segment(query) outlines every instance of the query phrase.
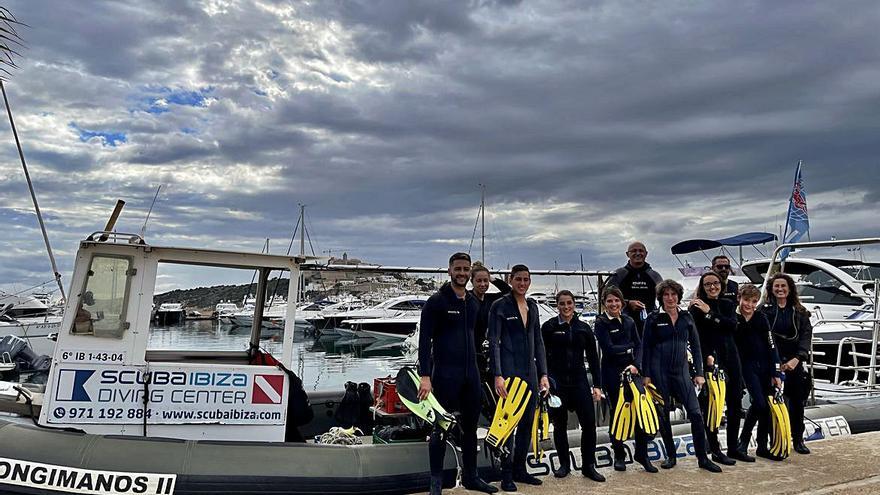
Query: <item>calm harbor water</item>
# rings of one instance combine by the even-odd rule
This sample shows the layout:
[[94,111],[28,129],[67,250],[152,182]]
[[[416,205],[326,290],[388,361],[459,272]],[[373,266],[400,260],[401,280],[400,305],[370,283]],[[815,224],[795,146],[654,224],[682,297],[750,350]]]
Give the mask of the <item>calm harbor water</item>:
[[[345,381],[368,382],[372,386],[372,378],[394,375],[401,366],[411,360],[398,348],[382,348],[371,342],[348,342],[340,339],[321,338],[294,331],[293,362],[285,364],[302,378],[306,390],[343,390]],[[249,346],[250,328],[235,327],[208,320],[197,321],[186,321],[182,326],[152,327],[150,331],[149,349],[176,350],[245,350]],[[261,341],[262,348],[278,357],[281,355],[281,332],[277,332]]]

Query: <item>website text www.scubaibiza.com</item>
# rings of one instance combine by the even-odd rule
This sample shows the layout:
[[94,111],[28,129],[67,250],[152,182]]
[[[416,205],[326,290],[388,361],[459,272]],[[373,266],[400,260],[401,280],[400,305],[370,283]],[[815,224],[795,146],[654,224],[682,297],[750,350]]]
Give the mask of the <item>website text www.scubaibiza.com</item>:
[[218,410],[209,411],[188,411],[184,410],[168,411],[161,411],[162,419],[201,420],[207,419],[212,420],[278,420],[282,419],[282,413],[279,411],[265,411],[233,410]]

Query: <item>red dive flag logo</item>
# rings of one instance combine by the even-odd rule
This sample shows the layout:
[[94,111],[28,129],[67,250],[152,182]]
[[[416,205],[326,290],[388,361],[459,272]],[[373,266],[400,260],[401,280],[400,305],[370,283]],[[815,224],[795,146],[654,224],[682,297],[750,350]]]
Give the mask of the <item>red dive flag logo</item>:
[[252,404],[281,404],[283,394],[284,382],[284,375],[269,375],[257,374],[254,378],[252,393]]

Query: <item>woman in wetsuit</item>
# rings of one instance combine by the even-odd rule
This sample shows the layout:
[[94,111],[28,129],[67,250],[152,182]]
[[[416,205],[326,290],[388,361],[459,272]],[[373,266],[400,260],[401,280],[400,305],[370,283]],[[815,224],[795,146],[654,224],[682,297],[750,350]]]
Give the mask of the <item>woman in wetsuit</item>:
[[[734,331],[736,327],[735,304],[728,299],[720,297],[723,291],[721,276],[713,272],[707,272],[701,276],[696,292],[696,296],[688,310],[697,327],[705,371],[724,370],[726,376],[727,454],[723,454],[718,438],[718,431],[713,431],[707,426],[707,439],[713,461],[726,465],[734,465],[738,456],[738,435],[742,413],[742,375],[739,356],[734,338]],[[704,418],[708,417],[709,394],[707,387],[700,396],[700,403]]]
[[[556,294],[558,316],[545,322],[541,329],[547,355],[548,371],[551,383],[555,383],[555,393],[562,401],[561,407],[551,409],[550,413],[554,428],[554,443],[559,457],[560,467],[554,474],[561,479],[570,473],[570,464],[567,421],[569,410],[574,410],[581,427],[581,437],[582,475],[598,482],[604,482],[605,478],[595,470],[596,427],[594,402],[601,400],[601,377],[599,371],[599,361],[595,337],[589,325],[579,319],[575,311],[573,294],[565,289]],[[593,380],[591,388],[584,364],[586,358]]]
[[[605,311],[595,319],[595,334],[601,350],[601,368],[602,384],[612,407],[617,403],[620,387],[621,373],[628,369],[632,375],[640,375],[635,361],[641,352],[641,344],[635,322],[630,316],[622,313],[624,297],[621,290],[613,286],[608,286],[603,290],[602,295]],[[659,470],[649,462],[647,454],[647,442],[654,437],[645,433],[641,428],[637,428],[635,435],[635,452],[632,459],[642,465],[647,472],[655,473]],[[614,455],[614,470],[619,471],[626,471],[624,442],[615,439],[610,433]]]
[[[757,310],[761,291],[751,283],[740,286],[738,295],[737,324],[735,338],[739,352],[742,366],[743,381],[749,393],[751,404],[746,415],[740,435],[737,450],[740,455],[736,459],[753,462],[754,458],[748,455],[748,451],[752,430],[757,422],[757,456],[779,461],[783,459],[770,453],[768,445],[770,422],[770,410],[767,398],[772,395],[775,387],[781,387],[781,379],[777,370],[780,361],[769,324],[763,313]],[[734,434],[728,427],[728,435]]]
[[[709,459],[707,453],[704,421],[694,388],[703,386],[705,382],[703,375],[703,362],[698,334],[693,320],[689,313],[680,311],[678,306],[683,294],[683,286],[672,280],[663,280],[657,287],[657,296],[661,307],[649,314],[645,323],[642,347],[642,372],[645,383],[654,383],[664,400],[662,411],[658,411],[661,434],[665,445],[667,458],[660,466],[665,469],[673,468],[677,463],[677,453],[673,438],[669,417],[672,407],[671,397],[684,405],[690,421],[694,447],[699,467],[711,472],[721,472],[721,468]],[[691,379],[688,358],[688,347],[691,351],[696,374]]]
[[[488,347],[487,338],[489,309],[494,301],[511,292],[511,287],[500,279],[492,279],[489,270],[479,262],[475,262],[471,269],[471,282],[472,288],[470,292],[475,298],[479,305],[479,309],[474,327],[474,342],[476,349],[477,363],[480,374],[482,399],[481,410],[486,419],[491,421],[494,414],[495,400],[492,390],[494,386],[494,378],[488,370]],[[499,292],[487,292],[491,284],[497,288]]]
[[793,279],[785,273],[776,273],[767,282],[764,303],[761,311],[768,319],[781,361],[780,371],[784,373],[784,394],[787,399],[794,450],[800,454],[810,454],[809,450],[804,443],[804,406],[812,386],[812,380],[805,368],[804,364],[809,358],[812,333],[812,326],[810,320],[810,313],[800,302]]

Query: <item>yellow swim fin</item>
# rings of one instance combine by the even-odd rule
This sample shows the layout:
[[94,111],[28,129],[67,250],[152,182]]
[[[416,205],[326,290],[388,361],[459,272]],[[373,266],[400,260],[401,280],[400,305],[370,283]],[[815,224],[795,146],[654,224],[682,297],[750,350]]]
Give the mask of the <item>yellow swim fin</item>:
[[621,382],[618,395],[618,398],[613,417],[611,431],[614,438],[620,441],[624,441],[630,438],[634,432],[635,424],[638,420],[637,410],[634,406],[634,395],[630,387],[631,381],[631,377],[628,371],[624,371],[621,375]]
[[706,382],[708,390],[708,403],[706,424],[709,431],[718,431],[722,422],[724,403],[726,396],[726,381],[724,371],[715,366],[713,371],[706,372]]
[[532,424],[531,435],[532,448],[535,459],[541,460],[544,455],[544,451],[542,447],[542,442],[549,439],[549,415],[547,397],[541,397],[538,401],[538,405],[535,410]]
[[646,392],[653,402],[661,406],[665,406],[665,401],[662,395],[653,383],[648,383],[650,384],[645,385]]
[[790,420],[781,390],[775,389],[774,395],[768,397],[768,401],[770,405],[771,421],[771,430],[772,436],[770,452],[774,455],[784,458],[790,454],[791,442],[791,431]]
[[505,381],[505,387],[508,394],[507,398],[499,398],[489,431],[485,440],[487,447],[501,457],[505,457],[509,454],[503,444],[515,429],[524,414],[532,393],[529,389],[528,384],[519,377],[508,377]]
[[657,412],[653,401],[648,396],[644,387],[641,383],[641,377],[629,377],[630,382],[629,386],[634,397],[637,405],[636,409],[638,424],[642,431],[650,435],[654,435],[658,432],[659,421]]

